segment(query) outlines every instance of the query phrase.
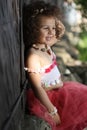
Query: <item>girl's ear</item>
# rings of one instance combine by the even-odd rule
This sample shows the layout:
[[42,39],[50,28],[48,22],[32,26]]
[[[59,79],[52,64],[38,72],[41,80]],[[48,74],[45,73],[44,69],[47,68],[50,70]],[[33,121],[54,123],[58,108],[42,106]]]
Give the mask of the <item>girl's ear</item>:
[[61,21],[57,19],[56,20],[56,37],[58,40],[63,36],[65,31],[65,27]]

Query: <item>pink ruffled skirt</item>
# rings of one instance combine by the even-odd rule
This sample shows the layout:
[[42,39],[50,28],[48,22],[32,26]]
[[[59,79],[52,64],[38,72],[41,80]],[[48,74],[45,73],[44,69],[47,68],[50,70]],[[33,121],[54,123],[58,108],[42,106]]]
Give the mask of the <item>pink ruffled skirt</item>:
[[51,125],[52,129],[53,130],[83,130],[87,125],[87,86],[80,83],[74,82],[65,82],[63,87],[62,88],[49,91],[47,91],[47,94],[49,98],[54,105],[58,110],[58,112],[60,116],[61,120],[61,124],[56,126],[56,125],[49,114],[48,113],[47,109],[46,109],[34,95],[33,91],[31,89],[27,90],[27,101],[28,107],[30,114],[32,114],[44,119],[45,120]]

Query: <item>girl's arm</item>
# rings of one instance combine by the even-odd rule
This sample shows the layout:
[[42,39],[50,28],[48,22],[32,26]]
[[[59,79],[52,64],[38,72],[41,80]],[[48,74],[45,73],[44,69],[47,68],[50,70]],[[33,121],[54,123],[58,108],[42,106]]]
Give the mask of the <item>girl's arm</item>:
[[[47,109],[49,112],[53,110],[54,106],[53,105],[50,101],[45,91],[41,85],[41,77],[40,73],[36,72],[29,72],[28,75],[30,77],[28,77],[33,89],[35,94],[37,97],[41,102]],[[26,67],[29,68],[31,68],[33,70],[37,70],[37,72],[39,67],[40,69],[40,62],[38,56],[34,54],[30,55],[32,56],[28,56],[30,57],[28,58]]]
[[49,99],[49,96],[48,98],[46,91],[42,88],[44,87],[41,87],[40,79],[40,75],[38,74],[31,73],[30,75],[29,73],[29,78],[31,82],[34,92],[36,96],[45,107],[47,108],[48,114],[50,114],[50,115],[54,121],[57,125],[61,123],[60,118],[60,117],[57,111],[56,112],[57,108],[56,110],[55,107],[51,102]]
[[41,87],[40,75],[35,73],[29,73],[29,80],[31,83],[33,89],[36,96],[47,109],[49,113],[50,112],[53,111],[54,106],[53,105],[50,101],[44,89],[42,88],[44,87]]
[[[49,114],[54,111],[54,106],[49,99],[49,98],[46,92],[41,85],[41,77],[39,73],[29,73],[29,80],[31,84],[33,89],[36,96],[40,101],[47,109],[49,113]],[[34,70],[38,70],[39,67],[40,69],[40,63],[38,57],[34,55],[30,56],[27,62],[27,66],[25,67],[29,68],[33,68]],[[57,113],[54,115],[51,116],[55,116],[53,118],[56,123],[59,124],[60,123],[60,119],[58,114]]]

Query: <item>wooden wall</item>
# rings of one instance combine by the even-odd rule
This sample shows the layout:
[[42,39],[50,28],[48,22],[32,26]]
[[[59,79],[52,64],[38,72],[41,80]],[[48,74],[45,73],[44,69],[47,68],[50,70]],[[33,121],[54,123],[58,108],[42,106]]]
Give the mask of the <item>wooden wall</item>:
[[23,113],[23,103],[22,98],[18,104],[18,102],[22,89],[22,85],[24,81],[24,77],[23,76],[24,72],[23,67],[23,49],[21,27],[21,4],[22,0],[0,0],[0,130],[21,130],[21,121]]

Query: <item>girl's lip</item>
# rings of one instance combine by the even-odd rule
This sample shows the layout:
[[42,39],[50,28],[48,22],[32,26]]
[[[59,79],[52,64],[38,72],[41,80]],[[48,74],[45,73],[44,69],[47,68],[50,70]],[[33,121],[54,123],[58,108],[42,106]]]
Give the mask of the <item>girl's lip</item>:
[[50,40],[54,37],[52,36],[48,36],[50,37],[46,37],[46,40]]
[[51,40],[51,37],[46,37],[46,40],[49,41]]

